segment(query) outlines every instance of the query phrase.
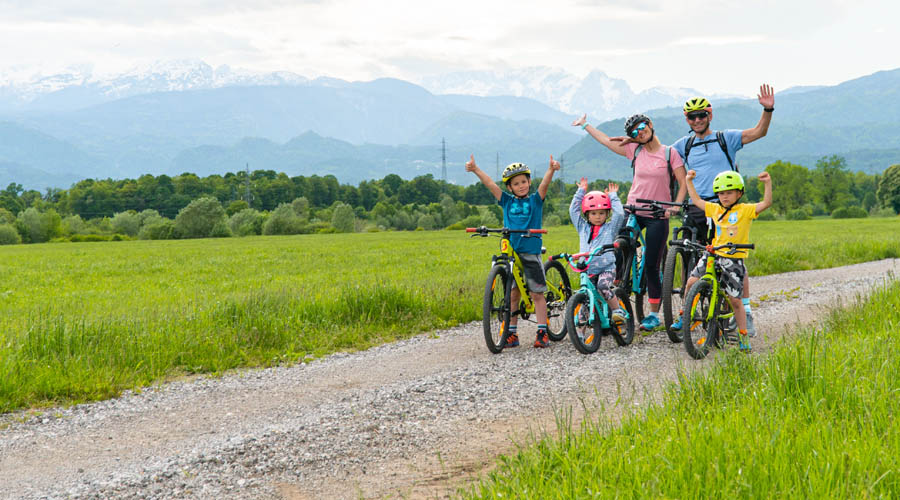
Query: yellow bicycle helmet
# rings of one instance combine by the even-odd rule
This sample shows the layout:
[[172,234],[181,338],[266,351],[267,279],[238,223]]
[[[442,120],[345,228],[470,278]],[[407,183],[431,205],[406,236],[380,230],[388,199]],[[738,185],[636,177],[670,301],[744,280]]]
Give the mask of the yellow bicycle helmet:
[[694,97],[685,102],[683,109],[685,115],[691,112],[698,111],[711,111],[712,107],[710,103],[706,98],[700,97]]
[[502,179],[503,183],[508,184],[511,179],[516,176],[522,174],[526,174],[530,179],[531,175],[531,172],[529,168],[526,164],[522,163],[512,163],[507,166],[504,170],[502,175]]
[[720,192],[734,189],[744,191],[744,182],[742,176],[736,172],[732,171],[725,171],[720,173],[714,178],[713,187],[714,194]]

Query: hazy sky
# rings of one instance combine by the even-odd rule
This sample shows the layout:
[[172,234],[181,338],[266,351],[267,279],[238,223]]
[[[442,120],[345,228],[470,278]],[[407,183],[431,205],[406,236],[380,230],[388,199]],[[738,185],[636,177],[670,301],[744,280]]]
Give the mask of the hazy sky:
[[458,70],[516,68],[539,65],[557,67],[582,76],[594,68],[627,81],[637,91],[653,86],[691,87],[704,91],[753,95],[761,82],[770,82],[777,90],[796,85],[833,84],[877,71],[900,67],[900,31],[890,25],[900,19],[900,2],[860,0],[777,1],[687,0],[522,0],[514,2],[475,1],[265,0],[242,2],[234,0],[76,1],[50,0],[0,0],[0,68],[48,73],[76,65],[90,65],[96,73],[118,72],[160,60],[197,58],[208,63],[262,71],[288,70],[308,77],[327,76],[359,81],[385,76],[417,81],[423,76]]

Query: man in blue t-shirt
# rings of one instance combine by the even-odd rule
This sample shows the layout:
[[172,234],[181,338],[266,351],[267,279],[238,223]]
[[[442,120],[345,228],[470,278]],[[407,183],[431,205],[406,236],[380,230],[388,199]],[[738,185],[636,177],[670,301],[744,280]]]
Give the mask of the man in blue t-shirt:
[[[496,199],[503,210],[504,227],[520,230],[529,229],[542,229],[542,207],[554,173],[560,169],[560,165],[551,154],[549,167],[536,192],[531,195],[531,171],[524,163],[513,163],[505,168],[502,178],[509,192],[502,191],[490,177],[477,166],[472,155],[465,166],[467,171],[475,173]],[[523,271],[535,308],[538,324],[537,337],[533,347],[549,347],[549,341],[547,330],[547,311],[545,293],[547,289],[541,258],[542,241],[539,234],[510,234],[510,242],[522,263]],[[510,321],[506,347],[514,347],[519,345],[517,330],[517,316],[512,316]],[[520,299],[518,287],[513,287],[511,297],[512,304],[518,304]]]
[[[713,190],[713,181],[720,172],[737,169],[735,159],[736,153],[745,145],[763,137],[767,134],[774,109],[774,90],[767,84],[763,84],[757,97],[759,103],[763,108],[762,115],[756,127],[744,130],[730,129],[722,131],[713,131],[710,127],[712,116],[712,106],[706,98],[698,97],[688,100],[683,107],[684,114],[692,133],[680,139],[671,146],[679,152],[684,161],[685,169],[696,171],[696,177],[693,182],[699,196],[705,201],[719,202]],[[714,220],[709,222],[704,213],[692,205],[687,210],[698,231],[698,239],[705,244],[710,243]],[[752,336],[756,334],[749,306],[749,283],[745,275],[743,300],[747,314],[748,333]],[[680,328],[680,318],[672,327]]]

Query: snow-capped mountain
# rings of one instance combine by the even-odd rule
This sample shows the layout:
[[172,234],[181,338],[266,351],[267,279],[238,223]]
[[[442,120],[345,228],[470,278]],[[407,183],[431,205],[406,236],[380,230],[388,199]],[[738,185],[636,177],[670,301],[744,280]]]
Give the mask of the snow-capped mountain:
[[310,81],[306,78],[288,71],[262,73],[232,68],[226,65],[215,68],[202,61],[192,60],[162,61],[143,67],[136,67],[123,73],[114,75],[95,75],[90,66],[75,66],[66,71],[47,74],[12,69],[0,71],[0,111],[35,110],[68,111],[127,97],[155,92],[209,89],[233,86],[260,86],[303,85]]
[[697,90],[685,88],[656,87],[635,93],[625,80],[613,78],[598,70],[593,71],[583,78],[578,77],[563,70],[545,67],[533,67],[504,71],[477,71],[459,72],[427,77],[417,83],[436,94],[462,94],[486,96],[508,95],[535,99],[569,114],[585,113],[594,118],[605,120],[623,117],[638,112],[669,106],[679,106],[688,98],[701,94]]

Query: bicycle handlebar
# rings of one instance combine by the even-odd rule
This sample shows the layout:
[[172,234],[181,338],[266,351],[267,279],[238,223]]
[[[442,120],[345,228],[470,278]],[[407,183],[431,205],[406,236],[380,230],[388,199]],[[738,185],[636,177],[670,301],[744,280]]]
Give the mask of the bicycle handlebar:
[[653,205],[658,205],[678,207],[683,207],[689,204],[689,199],[686,199],[680,203],[663,201],[659,200],[641,199],[634,200],[638,203],[643,203]]
[[[575,254],[562,253],[550,256],[549,260],[563,259],[567,260],[568,265],[574,272],[585,272],[588,268],[590,263],[593,258],[599,255],[618,248],[616,244],[606,244],[593,250],[590,252],[583,252]],[[577,267],[573,265],[573,261],[576,261],[584,257],[589,257],[582,263],[583,267]]]
[[479,233],[472,236],[486,236],[490,233],[516,234],[547,234],[547,229],[529,229],[521,230],[506,228],[488,228],[485,226],[480,226],[478,227],[471,227],[464,229],[468,233]]
[[723,248],[727,248],[731,250],[728,254],[733,254],[742,249],[755,249],[755,244],[752,243],[748,244],[736,244],[731,242],[721,245],[716,246],[699,244],[686,239],[681,242],[684,245],[706,250],[707,252],[712,253]]

